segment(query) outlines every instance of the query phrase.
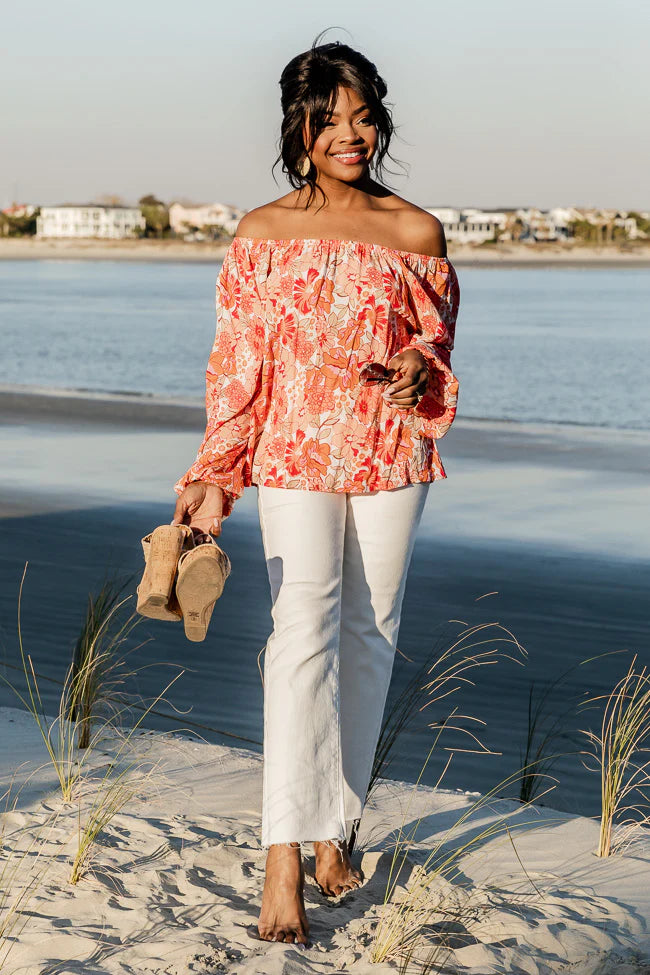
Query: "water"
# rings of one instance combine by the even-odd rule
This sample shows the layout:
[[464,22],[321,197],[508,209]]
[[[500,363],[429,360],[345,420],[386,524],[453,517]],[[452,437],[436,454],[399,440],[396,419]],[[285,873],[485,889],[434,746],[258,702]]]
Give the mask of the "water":
[[[647,325],[650,302],[650,274],[644,269],[459,269],[462,297],[453,364],[461,382],[460,416],[650,429],[650,330]],[[0,332],[3,354],[0,364],[0,383],[153,394],[196,399],[203,398],[205,366],[214,336],[214,293],[218,264],[45,261],[0,261]]]

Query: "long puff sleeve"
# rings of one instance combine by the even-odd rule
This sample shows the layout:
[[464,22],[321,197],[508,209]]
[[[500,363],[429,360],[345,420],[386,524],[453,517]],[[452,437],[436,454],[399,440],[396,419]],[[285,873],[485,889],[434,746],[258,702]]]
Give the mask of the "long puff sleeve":
[[216,284],[217,325],[214,344],[208,360],[206,375],[206,430],[195,461],[173,487],[178,495],[191,481],[203,481],[223,489],[223,516],[227,517],[246,486],[250,486],[253,456],[266,413],[263,377],[265,331],[264,304],[256,282],[255,269],[248,250],[240,238],[235,238],[226,253]]
[[453,348],[460,296],[458,280],[454,267],[445,259],[441,259],[409,289],[408,299],[417,327],[408,344],[398,350],[402,352],[409,348],[414,348],[421,352],[427,360],[429,368],[429,380],[428,389],[416,407],[409,411],[413,419],[413,429],[419,436],[440,439],[449,430],[456,413],[459,383],[451,368],[451,352]]

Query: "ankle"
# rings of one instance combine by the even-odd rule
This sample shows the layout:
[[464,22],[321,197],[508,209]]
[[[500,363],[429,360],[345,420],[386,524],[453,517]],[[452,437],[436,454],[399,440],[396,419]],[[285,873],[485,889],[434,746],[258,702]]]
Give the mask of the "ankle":
[[314,842],[314,847],[327,847],[341,852],[343,851],[347,851],[347,844],[346,840],[336,839],[328,839]]

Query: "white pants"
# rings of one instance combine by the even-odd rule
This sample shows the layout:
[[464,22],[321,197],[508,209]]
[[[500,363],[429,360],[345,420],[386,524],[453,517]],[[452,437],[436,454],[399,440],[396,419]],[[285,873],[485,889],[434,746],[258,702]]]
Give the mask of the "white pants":
[[394,659],[407,572],[429,485],[428,481],[362,495],[258,486],[259,516],[272,596],[273,631],[266,644],[264,666],[264,745],[262,847],[288,842],[346,838],[346,822],[360,817],[365,800]]

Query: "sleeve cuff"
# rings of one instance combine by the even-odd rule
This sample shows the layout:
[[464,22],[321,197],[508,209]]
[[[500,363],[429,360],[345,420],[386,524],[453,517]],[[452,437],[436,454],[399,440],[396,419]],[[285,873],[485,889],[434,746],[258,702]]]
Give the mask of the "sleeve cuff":
[[421,341],[412,344],[406,348],[414,348],[421,352],[427,361],[429,372],[429,380],[427,390],[416,406],[411,411],[415,421],[415,431],[419,436],[436,439],[442,438],[450,427],[456,414],[459,382],[451,369],[449,352],[442,347],[433,348],[431,344]]

